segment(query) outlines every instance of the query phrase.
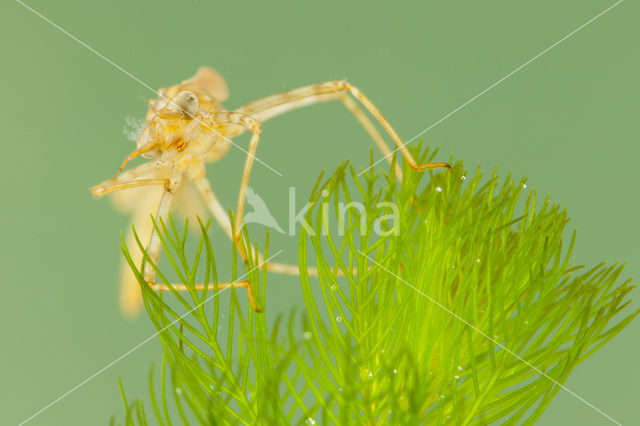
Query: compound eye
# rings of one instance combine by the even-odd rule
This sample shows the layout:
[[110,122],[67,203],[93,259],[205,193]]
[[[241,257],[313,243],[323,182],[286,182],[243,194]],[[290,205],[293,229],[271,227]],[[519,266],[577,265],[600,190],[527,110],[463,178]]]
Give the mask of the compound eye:
[[176,95],[171,101],[168,107],[169,109],[182,111],[182,112],[192,118],[197,112],[199,108],[199,102],[197,96],[192,92],[187,90],[183,90]]

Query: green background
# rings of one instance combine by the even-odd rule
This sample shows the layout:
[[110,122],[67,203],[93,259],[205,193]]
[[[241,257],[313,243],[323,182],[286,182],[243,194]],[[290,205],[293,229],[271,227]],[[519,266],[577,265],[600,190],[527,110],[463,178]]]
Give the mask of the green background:
[[[111,176],[124,156],[134,148],[121,132],[127,115],[142,117],[146,107],[139,99],[153,96],[148,90],[16,2],[6,0],[0,8],[2,166],[0,170],[0,282],[0,423],[16,425],[145,339],[155,331],[143,315],[135,321],[122,319],[117,306],[117,266],[120,260],[119,235],[129,222],[105,200],[93,200],[87,188]],[[226,78],[232,93],[226,108],[233,108],[262,96],[310,83],[347,77],[374,101],[406,140],[435,122],[613,4],[612,0],[522,1],[330,2],[206,2],[112,1],[106,2],[30,0],[27,4],[152,87],[164,87],[192,75],[199,65],[215,66]],[[626,277],[640,275],[638,207],[638,115],[640,111],[638,2],[627,0],[426,133],[425,143],[442,148],[440,159],[462,158],[471,170],[481,163],[487,172],[498,164],[500,172],[529,177],[529,186],[567,207],[578,234],[575,264],[627,261]],[[257,157],[282,173],[282,178],[261,165],[255,167],[251,185],[286,224],[288,186],[296,186],[299,201],[305,197],[319,173],[350,157],[357,167],[367,165],[370,141],[340,104],[326,104],[298,111],[266,123]],[[624,424],[640,419],[639,321],[574,371],[565,385]],[[141,347],[36,417],[28,424],[105,424],[112,413],[123,419],[116,377],[123,376],[128,397],[145,396],[149,361],[159,359],[159,346],[154,340]],[[539,423],[544,424],[609,424],[605,418],[567,392],[561,390]],[[234,205],[244,155],[233,147],[227,157],[207,169],[214,188],[227,208]],[[268,291],[271,315],[301,301],[295,279],[271,276]],[[296,261],[297,237],[277,236],[271,250],[283,249],[282,260]],[[222,275],[228,272],[229,244],[217,229]],[[637,290],[633,307],[640,307]]]

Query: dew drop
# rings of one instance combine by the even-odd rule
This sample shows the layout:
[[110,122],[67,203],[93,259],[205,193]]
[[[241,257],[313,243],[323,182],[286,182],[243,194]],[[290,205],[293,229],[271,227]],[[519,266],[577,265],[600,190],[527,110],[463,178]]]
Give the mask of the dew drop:
[[482,261],[478,258],[477,261],[479,263]]
[[336,287],[335,285],[331,285],[330,288],[330,290],[335,291]]
[[395,374],[397,374],[397,369],[394,369],[393,372]]
[[372,372],[368,370],[368,374],[367,375],[368,377],[372,377],[373,376]]
[[458,371],[462,371],[462,366],[459,366],[457,367]]
[[441,400],[442,399],[446,398],[445,397],[444,393],[443,395],[440,395]]
[[176,389],[176,393],[178,394],[182,394],[182,389],[178,387]]
[[343,318],[341,316],[337,316],[336,319],[337,322],[342,322]]
[[305,331],[303,334],[304,341],[305,340],[310,340],[312,337],[312,333],[309,331]]
[[454,375],[454,378],[457,380],[459,380],[460,377],[458,375]]
[[527,187],[527,185],[525,184],[523,184],[523,188],[526,189]]
[[442,188],[440,187],[436,187],[436,191],[438,192],[442,192]]
[[466,178],[466,176],[462,175],[461,178],[461,180],[465,180]]
[[309,418],[306,420],[306,424],[311,425],[315,425],[316,423],[314,419],[313,418]]

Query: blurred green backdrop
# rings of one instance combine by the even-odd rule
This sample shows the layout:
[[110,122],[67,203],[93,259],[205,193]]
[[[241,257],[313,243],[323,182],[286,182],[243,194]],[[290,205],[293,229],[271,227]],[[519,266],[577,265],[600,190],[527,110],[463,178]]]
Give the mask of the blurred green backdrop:
[[[0,120],[3,135],[1,176],[0,315],[0,423],[16,425],[148,337],[154,331],[144,315],[134,322],[122,319],[117,306],[117,267],[120,261],[119,236],[129,222],[105,200],[93,200],[87,188],[111,176],[133,145],[121,133],[126,116],[144,117],[145,106],[139,99],[153,97],[151,92],[15,1],[2,2],[0,81],[3,85]],[[612,0],[475,1],[357,2],[306,2],[114,1],[106,2],[29,0],[27,4],[155,89],[190,77],[199,65],[211,65],[225,75],[232,94],[226,106],[232,108],[259,97],[306,84],[347,77],[378,105],[405,140],[432,124],[613,4]],[[497,164],[501,173],[530,177],[529,186],[567,206],[578,235],[574,263],[592,265],[604,261],[629,261],[626,277],[640,274],[637,184],[639,180],[637,123],[640,106],[639,3],[627,0],[426,133],[425,143],[442,148],[439,159],[463,158],[471,170],[481,163],[487,173]],[[282,177],[257,164],[251,182],[278,218],[286,218],[288,186],[296,186],[301,201],[322,169],[332,169],[347,157],[357,166],[367,165],[370,141],[340,104],[325,104],[291,113],[266,124],[257,157],[283,173]],[[635,322],[610,344],[578,368],[565,384],[572,390],[624,424],[640,418],[639,322]],[[35,417],[29,424],[105,424],[111,414],[123,415],[116,378],[122,375],[129,397],[146,396],[148,366],[161,355],[154,339]],[[567,392],[560,392],[540,422],[544,424],[608,424],[606,419]],[[233,147],[225,159],[207,169],[213,185],[226,207],[234,206],[244,155]],[[271,315],[300,302],[295,279],[271,276],[268,292]],[[284,249],[281,259],[296,262],[297,237],[276,236],[271,250]],[[221,275],[228,273],[229,244],[218,229]],[[637,291],[633,307],[640,306]]]

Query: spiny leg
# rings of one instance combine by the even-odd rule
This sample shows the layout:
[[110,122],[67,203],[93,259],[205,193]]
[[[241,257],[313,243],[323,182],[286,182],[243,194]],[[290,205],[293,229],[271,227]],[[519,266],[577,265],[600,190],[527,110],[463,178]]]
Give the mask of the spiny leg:
[[[139,176],[157,168],[162,167],[154,163],[146,163],[93,188],[101,188],[93,195],[100,196],[117,191],[137,186],[144,186],[159,183],[165,184],[165,188],[159,202],[155,217],[156,223],[160,226],[160,219],[166,220],[174,197],[173,193],[182,181],[181,171],[174,173],[170,179],[147,179],[130,182],[114,183],[112,182],[120,182],[128,178]],[[145,234],[150,234],[146,251],[152,262],[157,265],[161,246],[159,235],[155,227],[149,226],[149,232],[145,231],[147,225],[138,230],[138,235]],[[155,283],[155,271],[151,263],[141,256],[143,274],[146,281],[153,290],[164,291],[168,290],[167,285]],[[236,287],[247,288],[248,296],[251,307],[257,312],[261,312],[256,304],[251,284],[247,281],[240,281],[233,283],[220,283],[218,288]],[[121,301],[121,306],[127,314],[136,314],[139,306],[128,298]],[[185,291],[187,287],[183,284],[174,284],[174,288],[179,291]],[[150,223],[149,216],[138,218],[137,223]],[[204,285],[196,285],[196,289],[202,289]],[[227,233],[231,237],[230,225]],[[220,205],[220,211],[223,211]]]
[[[237,111],[243,112],[248,114],[262,122],[293,110],[318,103],[338,100],[342,102],[347,109],[351,112],[380,150],[388,163],[392,163],[392,152],[389,148],[371,120],[355,102],[344,92],[339,92],[306,97],[272,106],[258,105],[254,108],[252,103],[239,108]],[[402,175],[402,168],[396,163],[396,175],[401,181]]]
[[234,241],[238,241],[240,237],[243,223],[244,206],[249,179],[259,140],[259,132],[254,131],[251,138],[248,150],[248,154],[246,157],[239,191],[234,228]]
[[137,149],[131,153],[124,159],[119,168],[118,172],[122,171],[128,162],[134,159],[139,156],[152,151],[156,149],[159,146],[155,143],[147,143],[147,144]]
[[166,166],[165,162],[157,161],[142,164],[115,176],[97,185],[93,186],[90,190],[95,197],[101,197],[110,193],[121,190],[136,187],[159,184],[168,184],[168,179],[146,179],[134,180],[137,178],[150,172]]
[[304,99],[316,97],[323,95],[348,92],[360,102],[387,132],[402,153],[405,159],[413,169],[419,171],[441,167],[450,169],[450,165],[444,162],[433,163],[429,163],[418,165],[400,137],[388,121],[371,101],[356,87],[344,80],[322,83],[306,86],[263,98],[248,104],[237,110],[242,112],[261,111],[265,111],[272,108],[276,108],[287,103],[299,102]]
[[[340,91],[339,97],[348,110],[353,114],[356,119],[369,135],[387,160],[390,165],[393,161],[392,156],[392,152],[384,141],[384,140],[369,118],[357,104],[349,97],[344,93]],[[396,170],[396,175],[401,181],[402,177],[402,169],[397,162],[395,166]]]
[[[212,115],[210,121],[212,126],[216,124],[230,124],[242,127],[252,132],[252,136],[250,141],[240,186],[237,205],[233,239],[236,244],[240,237],[243,218],[244,205],[249,178],[258,144],[261,131],[261,125],[259,121],[249,115],[239,112],[220,112]],[[246,255],[243,256],[246,261]]]
[[249,178],[258,144],[261,131],[261,125],[259,121],[246,114],[235,112],[213,114],[214,121],[240,125],[253,133],[248,148],[248,154],[246,158],[239,192],[237,205],[233,239],[237,243],[240,237],[243,218],[244,206]]
[[155,179],[144,179],[131,181],[119,184],[115,184],[102,188],[94,193],[94,196],[99,197],[106,195],[113,192],[128,189],[144,186],[153,185],[162,185],[167,186],[171,182],[167,179],[161,178]]

